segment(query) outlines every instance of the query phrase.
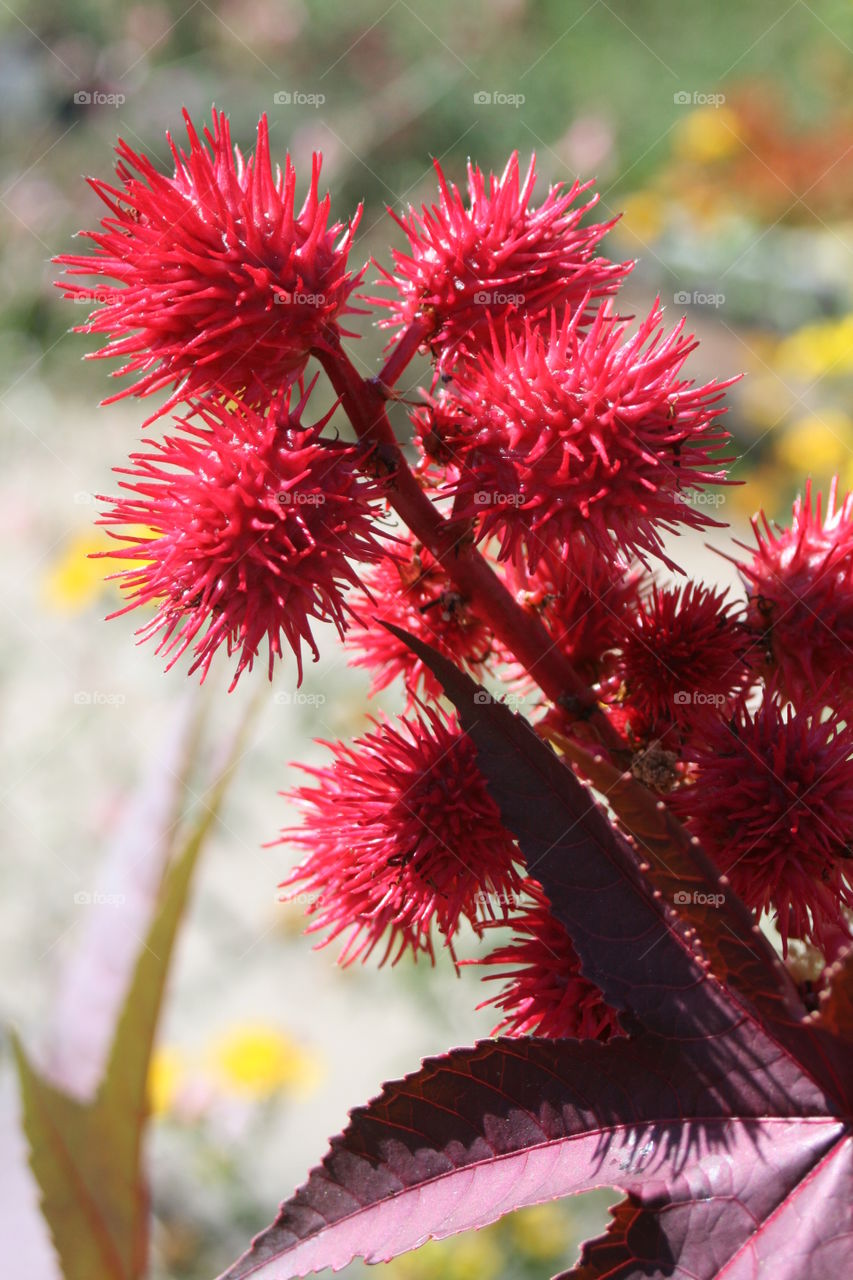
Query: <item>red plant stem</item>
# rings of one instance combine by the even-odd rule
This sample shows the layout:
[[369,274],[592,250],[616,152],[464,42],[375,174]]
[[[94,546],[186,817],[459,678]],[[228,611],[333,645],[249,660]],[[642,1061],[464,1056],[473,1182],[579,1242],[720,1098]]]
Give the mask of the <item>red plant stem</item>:
[[429,323],[421,319],[415,319],[401,335],[382,368],[376,380],[383,388],[390,389],[407,366],[430,331]]
[[469,524],[444,518],[425,493],[407,463],[396,440],[385,409],[385,400],[379,382],[363,379],[341,347],[336,335],[328,334],[326,348],[315,352],[330,380],[360,440],[378,445],[378,457],[392,477],[388,495],[390,504],[413,533],[441,563],[459,591],[530,674],[550,700],[561,707],[571,720],[586,720],[602,744],[616,754],[624,752],[624,744],[600,708],[594,694],[539,620],[521,607],[471,541]]

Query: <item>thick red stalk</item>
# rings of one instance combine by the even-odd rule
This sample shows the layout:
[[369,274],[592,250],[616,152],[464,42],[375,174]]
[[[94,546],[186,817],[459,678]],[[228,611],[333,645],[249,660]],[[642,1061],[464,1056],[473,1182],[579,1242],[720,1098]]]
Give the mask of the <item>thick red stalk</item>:
[[425,320],[415,320],[406,329],[395,344],[376,380],[383,388],[390,389],[416,353],[430,332],[430,327]]
[[328,334],[328,348],[316,352],[360,440],[376,444],[382,465],[392,476],[388,494],[390,505],[419,540],[438,558],[462,595],[526,669],[549,699],[563,708],[571,719],[586,720],[602,744],[615,753],[624,751],[624,745],[598,705],[594,694],[539,620],[523,610],[473,544],[467,524],[445,518],[425,494],[402,454],[387,416],[380,380],[364,380],[343,350],[336,335]]

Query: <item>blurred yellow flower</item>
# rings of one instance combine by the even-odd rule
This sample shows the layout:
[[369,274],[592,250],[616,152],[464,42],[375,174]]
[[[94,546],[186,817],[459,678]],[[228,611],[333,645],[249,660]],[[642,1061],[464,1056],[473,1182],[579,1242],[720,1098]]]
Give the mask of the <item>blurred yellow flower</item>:
[[783,432],[776,442],[776,454],[780,462],[794,472],[798,481],[808,475],[822,478],[849,466],[853,452],[853,421],[845,412],[827,407],[819,413],[803,417]]
[[174,1109],[175,1101],[186,1076],[186,1060],[182,1052],[175,1047],[163,1046],[155,1050],[150,1063],[147,1082],[149,1106],[152,1114],[156,1116],[167,1114]]
[[794,394],[787,386],[778,374],[759,369],[751,369],[739,389],[740,410],[744,418],[750,423],[765,429],[775,429],[789,413],[796,402]]
[[726,510],[726,518],[730,518],[733,513],[749,518],[763,510],[770,517],[777,516],[785,509],[791,480],[781,466],[762,462],[748,473],[745,484],[734,485],[726,490],[727,503]]
[[802,379],[816,379],[829,375],[839,377],[850,373],[853,369],[853,313],[834,320],[812,324],[796,331],[780,342],[775,355],[777,368]]
[[320,1063],[316,1057],[280,1030],[263,1024],[248,1024],[232,1028],[212,1048],[209,1055],[211,1069],[221,1087],[228,1092],[251,1099],[264,1099],[284,1090],[303,1095],[315,1087],[321,1075]]
[[[99,530],[87,530],[75,534],[65,545],[43,580],[42,587],[43,598],[48,606],[60,612],[75,613],[86,609],[105,592],[119,593],[117,581],[104,581],[119,571],[145,562],[144,556],[119,560],[91,558],[97,553],[123,546]],[[156,538],[159,534],[144,526],[128,528],[126,535],[131,537]]]
[[50,607],[60,612],[78,612],[92,604],[105,590],[104,579],[111,570],[103,560],[89,558],[95,553],[109,549],[110,541],[105,534],[88,530],[75,535],[64,546],[58,558],[54,561],[43,582],[43,597]]
[[555,1204],[544,1204],[527,1208],[515,1213],[508,1219],[511,1236],[517,1248],[529,1257],[541,1261],[549,1261],[560,1257],[569,1246],[571,1234],[565,1211]]
[[678,158],[705,164],[727,158],[740,146],[738,119],[734,111],[724,106],[706,106],[693,111],[678,123],[673,140],[673,152]]
[[643,190],[632,194],[622,201],[622,217],[617,225],[618,234],[626,241],[647,244],[656,240],[665,228],[667,208],[665,200],[657,193],[651,190]]
[[482,1231],[472,1231],[451,1241],[432,1241],[413,1252],[398,1258],[388,1271],[396,1280],[492,1280],[502,1272],[505,1260],[503,1251],[496,1240],[496,1227]]

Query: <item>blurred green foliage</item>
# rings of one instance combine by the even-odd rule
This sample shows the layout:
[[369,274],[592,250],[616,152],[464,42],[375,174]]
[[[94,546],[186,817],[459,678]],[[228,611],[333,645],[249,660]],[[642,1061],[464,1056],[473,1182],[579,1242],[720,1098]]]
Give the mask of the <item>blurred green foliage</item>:
[[[818,0],[783,11],[771,0],[747,4],[644,0],[642,5],[583,0],[477,0],[465,5],[439,0],[428,6],[378,0],[345,7],[330,0],[231,0],[137,4],[122,9],[109,0],[74,0],[66,5],[15,0],[0,9],[0,103],[5,126],[2,153],[5,234],[0,256],[2,361],[11,376],[44,355],[41,373],[67,377],[84,344],[59,341],[69,322],[69,309],[52,289],[51,255],[68,249],[70,235],[81,225],[95,226],[98,202],[80,183],[81,172],[108,176],[116,134],[168,164],[163,132],[170,128],[180,140],[182,106],[202,120],[214,102],[231,114],[235,139],[249,148],[259,112],[270,112],[273,146],[304,159],[313,147],[322,148],[339,218],[363,198],[368,206],[360,235],[365,253],[381,251],[389,229],[381,209],[430,191],[429,157],[436,155],[458,176],[469,154],[484,166],[501,167],[510,149],[537,150],[547,179],[599,173],[607,209],[617,211],[621,197],[641,187],[665,161],[680,116],[674,93],[718,93],[729,85],[764,77],[772,79],[801,125],[822,121],[846,101],[853,39],[853,6],[845,0]],[[75,103],[75,93],[123,94],[120,106]],[[523,95],[523,104],[476,104],[476,93]],[[323,95],[323,104],[276,104],[274,94]]]

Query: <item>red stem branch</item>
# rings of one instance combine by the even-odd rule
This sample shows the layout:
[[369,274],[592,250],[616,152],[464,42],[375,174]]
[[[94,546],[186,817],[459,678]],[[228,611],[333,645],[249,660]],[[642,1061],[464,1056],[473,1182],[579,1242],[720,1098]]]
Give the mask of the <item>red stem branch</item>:
[[569,719],[587,721],[601,743],[617,754],[624,751],[624,744],[599,706],[594,694],[538,618],[523,609],[471,541],[469,525],[444,517],[425,493],[405,460],[388,419],[380,382],[363,379],[341,347],[336,335],[328,334],[328,348],[315,352],[361,441],[377,445],[380,459],[391,475],[389,503],[412,532],[441,563],[463,597],[531,675],[549,699],[565,711]]
[[430,331],[429,325],[421,319],[416,319],[406,329],[395,344],[376,380],[383,387],[390,390],[416,353]]

